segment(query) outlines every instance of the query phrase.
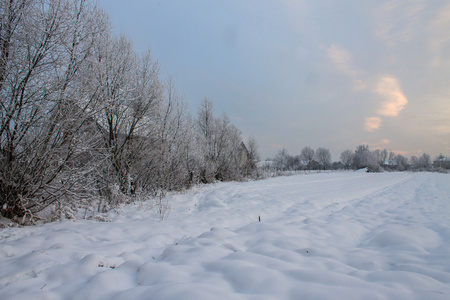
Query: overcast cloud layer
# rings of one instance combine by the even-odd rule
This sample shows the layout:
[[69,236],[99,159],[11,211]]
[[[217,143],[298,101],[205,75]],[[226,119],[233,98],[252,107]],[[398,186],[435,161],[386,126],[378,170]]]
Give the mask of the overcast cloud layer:
[[149,46],[160,63],[163,75],[173,77],[180,93],[184,95],[194,112],[205,95],[215,103],[217,114],[226,111],[245,137],[252,135],[257,139],[263,158],[270,157],[283,147],[291,154],[298,154],[304,146],[329,148],[337,161],[341,152],[363,143],[374,149],[381,148],[408,155],[419,155],[425,151],[434,157],[438,154],[450,155],[450,2],[435,0],[343,1],[315,1],[265,0],[261,1],[157,0],[101,0],[101,4],[110,15],[116,30],[130,36],[139,51]]

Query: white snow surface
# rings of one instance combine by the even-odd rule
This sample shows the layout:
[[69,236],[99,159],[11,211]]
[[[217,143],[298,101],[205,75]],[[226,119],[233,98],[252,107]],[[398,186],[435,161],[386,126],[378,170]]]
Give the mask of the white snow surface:
[[0,299],[259,299],[450,299],[450,176],[445,174],[423,173],[382,173],[340,172],[334,173],[305,174],[243,183],[223,183],[196,187],[183,194],[170,195],[166,200],[173,206],[167,220],[161,221],[150,207],[151,201],[121,207],[119,212],[110,213],[111,223],[84,220],[56,222],[32,227],[0,229]]

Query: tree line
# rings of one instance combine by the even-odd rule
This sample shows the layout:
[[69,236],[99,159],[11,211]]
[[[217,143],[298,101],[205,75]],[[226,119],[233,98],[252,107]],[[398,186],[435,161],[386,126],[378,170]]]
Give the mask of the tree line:
[[138,193],[163,196],[167,191],[184,189],[195,183],[219,180],[238,180],[255,174],[255,162],[258,158],[256,142],[252,138],[246,147],[243,143],[241,133],[226,114],[216,116],[211,101],[205,98],[196,116],[192,116],[186,103],[177,92],[173,80],[161,80],[158,62],[153,59],[150,49],[138,54],[127,35],[113,35],[108,15],[92,0],[5,0],[0,3],[0,93],[1,97],[0,116],[0,207],[2,216],[31,221],[37,218],[39,212],[45,211],[53,216],[71,215],[77,208],[97,204],[97,211],[104,211]]
[[438,170],[444,168],[449,169],[450,161],[442,155],[438,156],[434,163],[428,154],[424,153],[420,156],[411,156],[409,159],[403,155],[395,153],[386,149],[378,149],[371,151],[368,145],[359,145],[354,151],[350,150],[346,150],[341,153],[339,162],[332,162],[331,152],[328,149],[321,147],[315,150],[310,147],[304,147],[299,155],[290,155],[285,148],[280,150],[270,162],[266,164],[266,168],[284,171],[311,170],[335,170],[339,169],[354,170],[366,168],[370,172],[381,172],[385,170],[392,171],[404,171],[408,170],[413,171],[423,171]]

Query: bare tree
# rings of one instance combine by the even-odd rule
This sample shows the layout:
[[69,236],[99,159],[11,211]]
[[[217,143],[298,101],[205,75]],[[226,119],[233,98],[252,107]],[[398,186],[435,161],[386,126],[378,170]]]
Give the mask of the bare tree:
[[106,164],[100,183],[107,188],[113,184],[118,184],[121,192],[125,194],[131,193],[132,165],[142,158],[141,150],[149,145],[149,140],[154,126],[156,111],[161,99],[162,90],[159,78],[159,68],[157,62],[153,61],[149,50],[140,55],[136,54],[130,41],[124,36],[117,38],[106,32],[103,37],[103,43],[99,43],[96,48],[90,65],[91,75],[86,78],[90,82],[85,83],[90,87],[91,97],[101,104],[101,112],[96,119],[101,131],[104,144],[104,153],[108,158],[109,163]]
[[414,170],[420,167],[419,166],[419,165],[417,156],[414,155],[410,157],[410,164],[412,169]]
[[287,170],[289,165],[289,161],[291,156],[286,149],[281,149],[274,158],[274,167],[278,170]]
[[81,135],[91,123],[89,113],[90,101],[80,102],[84,97],[82,90],[78,90],[79,71],[90,55],[93,44],[99,39],[99,32],[105,29],[103,13],[87,1],[58,1],[30,0],[14,1],[1,1],[0,50],[0,91],[1,97],[0,118],[0,135],[1,139],[0,154],[1,179],[0,188],[2,214],[9,217],[16,216],[31,216],[56,202],[73,195],[72,191],[79,182],[79,177],[76,173],[76,164],[72,163],[74,156],[80,152],[79,141]]
[[240,178],[245,170],[242,159],[242,140],[240,131],[231,122],[229,118],[225,113],[220,117],[214,117],[213,106],[211,101],[205,98],[198,112],[197,122],[198,132],[198,140],[199,146],[203,155],[201,177],[203,182],[210,182],[216,180],[236,180]]
[[213,102],[205,97],[198,112],[197,123],[201,133],[205,138],[206,142],[209,147],[213,148],[213,138],[215,121],[214,112],[214,107]]
[[173,80],[170,78],[165,85],[165,92],[162,103],[160,104],[156,114],[154,133],[151,139],[152,143],[152,147],[144,151],[145,155],[145,166],[136,168],[141,173],[136,178],[144,188],[162,196],[164,196],[167,191],[180,189],[188,184],[190,175],[188,170],[186,161],[188,154],[190,134],[189,129],[191,125],[189,121],[188,108],[176,91]]
[[396,163],[395,159],[396,161],[396,156],[394,152],[390,151],[392,152],[389,152],[388,158],[388,162],[389,166],[393,167],[393,165],[394,167]]
[[395,159],[396,165],[396,169],[400,171],[405,171],[407,169],[408,165],[408,159],[402,155],[401,154],[397,154]]
[[314,159],[314,151],[312,148],[308,147],[304,147],[301,151],[300,157],[304,164],[306,165],[308,169],[311,167],[311,163]]
[[365,168],[369,168],[373,171],[377,171],[379,170],[379,166],[376,159],[375,155],[369,150],[369,146],[367,145],[359,145],[355,151],[354,158],[354,163],[356,168],[358,169]]
[[422,169],[428,170],[432,167],[432,163],[430,155],[423,153],[423,155],[418,158],[417,164],[419,168],[424,168]]
[[[169,190],[182,188],[202,177],[207,181],[237,179],[243,175],[243,151],[241,134],[226,115],[216,118],[213,113],[212,102],[205,99],[195,125],[185,104],[176,93],[173,82],[168,81],[165,92],[159,78],[159,64],[153,60],[150,51],[137,55],[128,38],[114,36],[106,16],[93,0],[5,0],[0,2],[0,198],[1,214],[8,217],[21,217],[25,220],[33,219],[37,213],[45,209],[71,214],[70,209],[97,199],[109,199],[107,205],[114,204],[124,195],[133,193],[137,183],[162,195]],[[255,146],[251,151],[252,159],[256,159]]]
[[386,164],[386,161],[388,157],[388,153],[387,149],[379,150],[381,149],[376,149],[373,153],[374,156],[378,164],[378,165],[382,166]]
[[216,135],[215,143],[217,170],[216,175],[216,179],[223,180],[237,180],[241,178],[245,162],[242,161],[241,151],[243,150],[242,146],[243,144],[240,130],[232,123],[226,113],[223,113],[222,117],[216,119]]
[[320,147],[316,150],[315,155],[315,159],[316,157],[317,161],[321,166],[324,170],[328,168],[331,164],[331,154],[329,150],[325,148],[321,147]]
[[256,139],[252,136],[250,136],[247,143],[248,145],[249,158],[251,159],[254,164],[258,163],[260,160],[260,156]]
[[211,101],[205,97],[198,112],[197,117],[197,124],[199,131],[198,142],[203,153],[202,172],[201,176],[203,182],[209,182],[213,181],[216,176],[217,167],[216,146],[216,123],[214,115],[214,110],[212,101]]
[[260,176],[262,174],[259,174],[258,169],[259,169],[257,165],[260,160],[260,157],[256,140],[253,136],[248,137],[247,146],[246,148],[244,144],[243,146],[243,151],[242,153],[244,162],[243,170],[244,168],[244,175],[249,176],[256,178]]
[[354,153],[350,150],[346,150],[341,153],[340,158],[342,163],[348,171],[348,169],[352,166],[354,158]]

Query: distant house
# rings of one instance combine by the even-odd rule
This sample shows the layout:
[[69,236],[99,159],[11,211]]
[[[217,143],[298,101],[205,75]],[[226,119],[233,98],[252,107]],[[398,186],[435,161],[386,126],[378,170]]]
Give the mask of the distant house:
[[335,170],[341,170],[345,169],[345,165],[341,162],[334,162],[332,165],[332,169]]
[[315,160],[313,160],[307,165],[307,169],[312,170],[318,170],[322,168],[320,167],[322,167],[320,163]]
[[450,169],[450,158],[446,157],[441,157],[437,159],[433,162],[434,169],[435,168]]
[[240,146],[240,150],[239,165],[241,168],[241,169],[245,169],[247,173],[248,173],[255,169],[256,167],[255,163],[252,159],[250,154],[247,148],[244,143],[243,141]]

